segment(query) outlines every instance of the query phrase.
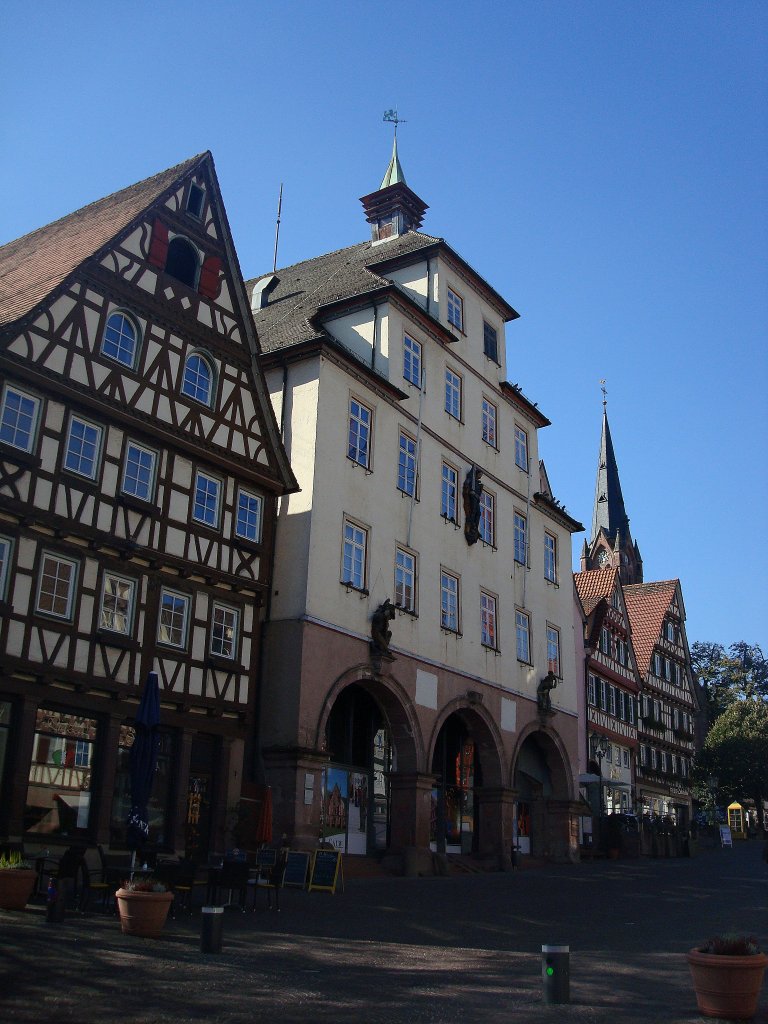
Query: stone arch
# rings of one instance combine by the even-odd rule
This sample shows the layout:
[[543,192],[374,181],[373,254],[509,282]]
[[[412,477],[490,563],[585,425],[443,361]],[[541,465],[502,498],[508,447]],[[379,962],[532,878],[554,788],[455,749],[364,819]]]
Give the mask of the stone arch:
[[387,719],[392,742],[396,750],[398,771],[405,772],[419,771],[424,762],[424,744],[421,728],[416,717],[412,701],[402,684],[391,674],[374,671],[368,661],[349,667],[335,679],[326,695],[318,721],[315,742],[317,750],[324,750],[326,729],[331,711],[341,692],[349,686],[354,684],[365,690],[379,706]]
[[509,785],[514,787],[515,775],[519,760],[520,752],[527,741],[534,737],[542,747],[552,777],[553,789],[558,799],[569,800],[574,799],[573,777],[569,767],[569,760],[565,746],[559,734],[553,730],[543,729],[537,722],[528,724],[521,732],[513,752],[509,773]]
[[424,763],[424,770],[429,772],[438,737],[445,723],[453,714],[457,714],[462,718],[473,733],[480,755],[483,768],[485,786],[502,786],[505,774],[504,766],[504,745],[497,723],[482,703],[473,703],[468,697],[458,697],[446,704],[436,716],[429,739],[427,757]]

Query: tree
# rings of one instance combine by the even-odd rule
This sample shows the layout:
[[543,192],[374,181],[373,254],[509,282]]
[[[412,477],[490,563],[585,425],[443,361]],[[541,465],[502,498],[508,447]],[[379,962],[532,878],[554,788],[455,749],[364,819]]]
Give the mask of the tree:
[[735,702],[747,699],[768,700],[768,663],[759,645],[742,641],[733,644],[726,650],[721,644],[709,642],[695,642],[691,648],[691,664],[694,675],[700,684],[705,697],[709,718],[712,722]]
[[760,825],[764,829],[763,799],[768,797],[768,701],[754,696],[736,700],[716,719],[707,736],[703,749],[696,759],[694,778],[699,784],[706,784],[707,776],[716,775],[719,781],[718,788],[723,795],[738,800],[748,798],[754,800]]

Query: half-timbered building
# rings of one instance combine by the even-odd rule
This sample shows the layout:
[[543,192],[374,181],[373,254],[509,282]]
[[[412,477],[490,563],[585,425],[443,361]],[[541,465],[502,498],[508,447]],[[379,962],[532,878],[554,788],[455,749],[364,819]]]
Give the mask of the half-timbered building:
[[198,856],[223,845],[225,812],[251,774],[260,652],[260,620],[270,586],[276,497],[295,487],[257,361],[258,345],[211,155],[205,153],[3,246],[0,254],[0,835],[44,843],[78,836],[116,847],[124,843],[128,803],[128,754],[140,688],[149,671],[158,672],[161,694],[160,758],[150,808],[150,841],[161,848]]
[[634,784],[638,747],[638,698],[640,681],[632,641],[630,624],[621,585],[619,568],[609,567],[575,574],[576,595],[582,607],[585,623],[584,638],[585,654],[585,715],[587,763],[587,776],[597,776],[597,782],[592,790],[594,814],[628,813],[635,810]]

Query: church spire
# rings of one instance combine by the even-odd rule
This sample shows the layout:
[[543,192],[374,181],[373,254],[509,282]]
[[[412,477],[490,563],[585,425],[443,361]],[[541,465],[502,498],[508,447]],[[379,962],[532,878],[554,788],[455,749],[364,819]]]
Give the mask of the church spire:
[[397,136],[395,133],[393,144],[392,156],[386,172],[379,188],[384,189],[392,185],[400,183],[406,185],[405,175],[399,160],[397,149]]
[[373,243],[380,242],[420,228],[427,205],[407,184],[397,149],[397,125],[402,122],[395,109],[385,112],[384,120],[395,124],[395,132],[391,159],[378,190],[361,198],[367,219],[371,226]]
[[605,382],[601,380],[603,395],[603,418],[589,551],[582,554],[582,567],[590,569],[612,565],[620,569],[622,584],[642,583],[642,562],[637,545],[632,539],[629,527],[629,518],[626,512],[608,420]]

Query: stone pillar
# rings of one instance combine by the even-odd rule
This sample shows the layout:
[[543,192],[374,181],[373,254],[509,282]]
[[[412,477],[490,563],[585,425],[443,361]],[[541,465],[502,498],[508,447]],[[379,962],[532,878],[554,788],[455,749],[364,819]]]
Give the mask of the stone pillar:
[[557,800],[551,799],[546,802],[546,831],[544,851],[544,855],[554,861],[577,861],[579,856],[578,841],[578,818],[580,803],[568,800]]
[[310,850],[316,848],[320,839],[322,799],[322,774],[329,761],[327,753],[312,749],[300,748],[274,748],[263,752],[267,784],[272,787],[273,809],[273,835],[279,838],[283,833],[290,837],[293,848]]
[[511,856],[513,837],[514,804],[516,791],[506,787],[479,787],[474,790],[474,799],[479,803],[478,816],[478,855],[483,858],[495,858],[498,862],[498,866],[503,869],[511,868]]
[[390,849],[397,850],[412,847],[428,849],[430,841],[431,800],[435,777],[431,774],[413,772],[405,773],[395,772],[390,775]]

